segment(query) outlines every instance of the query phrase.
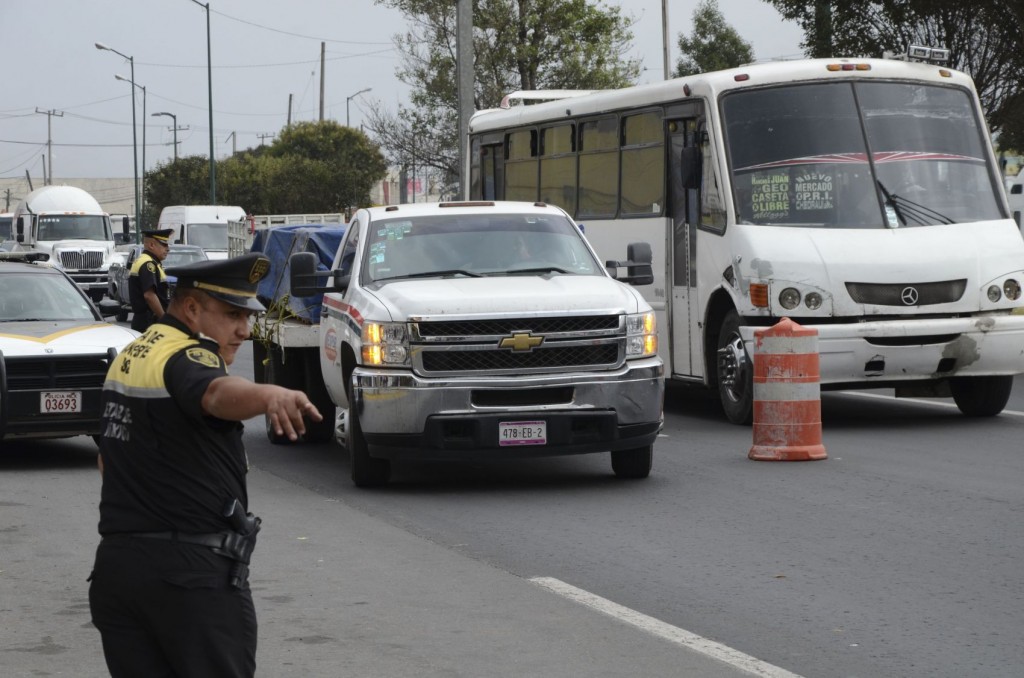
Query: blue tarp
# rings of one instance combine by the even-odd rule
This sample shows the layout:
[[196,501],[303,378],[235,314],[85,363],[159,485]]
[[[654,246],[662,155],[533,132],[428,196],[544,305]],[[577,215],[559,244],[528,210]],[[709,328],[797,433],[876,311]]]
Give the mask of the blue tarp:
[[290,313],[313,324],[319,323],[323,293],[308,297],[292,297],[290,293],[288,260],[292,253],[312,252],[318,255],[318,271],[329,271],[345,230],[345,225],[304,224],[304,225],[281,226],[259,231],[255,235],[250,251],[264,253],[270,260],[270,273],[258,284],[257,295],[268,308],[282,303],[287,296],[286,308]]

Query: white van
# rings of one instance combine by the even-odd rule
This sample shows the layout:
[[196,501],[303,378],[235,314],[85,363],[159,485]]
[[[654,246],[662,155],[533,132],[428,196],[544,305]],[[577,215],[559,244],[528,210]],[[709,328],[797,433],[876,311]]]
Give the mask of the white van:
[[184,244],[197,245],[205,251],[210,259],[226,259],[228,255],[228,222],[240,220],[246,216],[245,210],[238,206],[202,205],[166,206],[161,212],[158,222],[157,229],[173,228],[174,232],[170,242]]
[[1016,176],[1011,178],[1007,191],[1008,202],[1011,212],[1012,217],[1019,227],[1024,227],[1024,169]]

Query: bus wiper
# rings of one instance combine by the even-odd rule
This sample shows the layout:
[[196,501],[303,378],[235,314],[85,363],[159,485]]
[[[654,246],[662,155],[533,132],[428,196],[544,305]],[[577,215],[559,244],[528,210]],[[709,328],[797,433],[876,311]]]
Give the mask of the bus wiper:
[[906,225],[907,221],[902,212],[900,205],[894,200],[894,196],[890,193],[881,180],[876,180],[877,185],[882,193],[887,206],[891,207],[898,220],[902,225]]
[[414,273],[379,278],[374,282],[380,282],[393,280],[419,278],[432,277],[440,277],[452,275],[461,275],[469,277],[483,277],[482,274],[462,269],[448,269],[436,271],[425,271]]
[[901,196],[893,194],[891,198],[894,208],[898,205],[903,214],[907,215],[915,219],[919,224],[929,224],[935,222],[946,224],[951,224],[956,223],[951,218],[939,212]]

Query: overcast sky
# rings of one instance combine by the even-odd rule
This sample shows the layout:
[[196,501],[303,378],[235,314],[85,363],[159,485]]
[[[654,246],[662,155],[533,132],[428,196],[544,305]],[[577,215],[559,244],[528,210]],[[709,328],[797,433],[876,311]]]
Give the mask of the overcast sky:
[[[115,77],[131,78],[130,62],[113,52],[97,50],[93,43],[102,43],[134,59],[135,83],[146,88],[146,110],[144,119],[142,90],[136,88],[139,160],[141,174],[143,122],[146,136],[145,167],[150,168],[173,157],[172,117],[152,117],[155,112],[169,112],[178,118],[179,155],[209,154],[206,10],[193,0],[0,0],[5,62],[0,120],[0,177],[24,177],[27,168],[35,183],[42,179],[48,120],[52,127],[52,173],[56,184],[64,177],[132,177],[132,85]],[[390,38],[405,29],[403,15],[365,0],[211,0],[214,147],[216,158],[267,142],[286,124],[291,94],[293,122],[319,118],[320,42],[326,42],[325,117],[359,126],[367,100],[379,100],[391,108],[406,102],[408,90],[393,74],[399,62]],[[726,21],[752,44],[757,60],[799,57],[801,33],[795,24],[783,21],[775,9],[761,0],[717,0]],[[662,79],[661,0],[605,0],[608,5],[618,4],[636,18],[634,54],[644,59],[643,83]],[[677,35],[691,32],[689,25],[698,0],[673,0],[669,10],[672,67],[678,57]],[[367,88],[373,88],[347,102],[348,98]]]

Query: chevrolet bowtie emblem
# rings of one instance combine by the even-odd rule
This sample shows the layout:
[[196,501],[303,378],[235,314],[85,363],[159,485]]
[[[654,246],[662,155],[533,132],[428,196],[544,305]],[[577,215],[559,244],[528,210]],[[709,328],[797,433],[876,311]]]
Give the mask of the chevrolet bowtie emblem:
[[499,344],[499,348],[506,348],[516,352],[525,351],[527,352],[541,345],[544,339],[544,336],[533,336],[529,333],[516,333],[509,337],[503,338]]

